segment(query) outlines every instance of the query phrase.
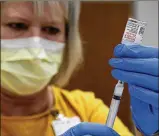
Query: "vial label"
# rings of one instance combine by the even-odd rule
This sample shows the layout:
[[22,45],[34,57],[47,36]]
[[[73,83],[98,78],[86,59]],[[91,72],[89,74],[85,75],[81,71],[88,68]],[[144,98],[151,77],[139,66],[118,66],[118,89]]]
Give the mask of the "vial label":
[[134,44],[132,45],[136,44],[140,44],[142,43],[143,35],[144,34],[147,23],[145,22],[130,18],[129,18],[127,23],[126,26],[125,31],[123,35],[122,42],[122,44],[127,44],[129,45]]

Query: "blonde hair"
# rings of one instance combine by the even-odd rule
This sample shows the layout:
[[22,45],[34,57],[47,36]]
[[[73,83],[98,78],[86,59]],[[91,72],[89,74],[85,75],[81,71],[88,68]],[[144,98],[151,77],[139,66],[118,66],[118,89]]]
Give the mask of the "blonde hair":
[[[60,68],[58,73],[54,76],[49,84],[50,85],[54,84],[55,85],[61,87],[65,86],[69,81],[73,73],[82,62],[83,61],[83,57],[82,48],[79,30],[79,26],[78,20],[79,22],[80,6],[80,1],[78,0],[61,0],[43,1],[35,1],[33,0],[34,7],[34,11],[39,15],[43,14],[44,3],[46,2],[50,5],[52,4],[56,4],[57,8],[53,9],[54,14],[56,14],[56,12],[63,12],[65,21],[66,31],[66,44],[63,57],[63,61]],[[0,2],[1,4],[5,2]]]
[[[53,78],[50,83],[61,87],[65,86],[69,81],[72,75],[79,67],[83,60],[83,54],[81,41],[79,29],[79,24],[80,6],[80,1],[78,0],[71,0],[73,1],[67,0],[57,0],[55,1],[49,2],[49,4],[53,4],[51,3],[54,2],[57,6],[58,7],[62,6],[63,12],[65,13],[66,27],[66,44],[64,53],[63,58],[63,62],[61,66],[57,75],[53,77]],[[36,4],[40,12],[43,6],[43,2],[35,2],[35,6]]]

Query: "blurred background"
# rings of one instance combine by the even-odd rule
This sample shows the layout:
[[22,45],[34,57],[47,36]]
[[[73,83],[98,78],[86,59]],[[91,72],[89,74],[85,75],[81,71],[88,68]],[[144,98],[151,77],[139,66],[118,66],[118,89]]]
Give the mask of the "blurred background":
[[[81,9],[80,28],[83,43],[85,63],[84,64],[78,73],[74,76],[72,78],[69,85],[65,88],[70,89],[80,89],[86,91],[93,91],[97,97],[102,99],[106,105],[110,105],[111,100],[115,85],[117,81],[111,77],[111,68],[108,64],[109,59],[113,57],[113,50],[116,45],[120,43],[122,38],[126,23],[129,17],[132,17],[139,20],[146,21],[148,24],[144,35],[143,44],[148,45],[158,46],[158,1],[142,1],[138,2],[126,1],[121,2],[119,1],[105,1],[101,2],[89,1],[84,1],[80,4],[82,5]],[[126,85],[124,92],[123,98],[122,98],[118,115],[131,131],[133,131],[133,127],[131,119],[129,104],[129,96],[128,91]]]

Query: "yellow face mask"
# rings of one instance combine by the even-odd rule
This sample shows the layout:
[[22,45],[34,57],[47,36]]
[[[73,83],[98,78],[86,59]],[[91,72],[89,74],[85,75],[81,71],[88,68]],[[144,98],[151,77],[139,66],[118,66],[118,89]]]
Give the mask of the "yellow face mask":
[[38,37],[32,37],[30,38],[19,39],[5,40],[1,40],[1,86],[7,90],[8,91],[17,95],[28,95],[36,93],[40,91],[49,83],[53,76],[57,73],[62,62],[63,53],[64,47],[64,43],[60,43],[43,39]]

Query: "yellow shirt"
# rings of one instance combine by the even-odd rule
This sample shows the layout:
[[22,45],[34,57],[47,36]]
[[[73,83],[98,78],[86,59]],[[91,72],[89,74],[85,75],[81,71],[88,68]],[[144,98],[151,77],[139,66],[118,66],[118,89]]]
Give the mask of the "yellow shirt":
[[[96,99],[93,93],[89,92],[83,92],[80,90],[69,91],[62,89],[54,87],[53,86],[53,91],[55,98],[55,103],[54,108],[59,110],[60,112],[61,113],[68,117],[80,116],[81,121],[88,122],[93,122],[100,123],[104,124],[106,122],[106,118],[109,110],[100,99]],[[27,116],[12,116],[14,117],[1,116],[1,135],[4,136],[54,136],[54,132],[51,123],[56,118],[51,114],[51,110],[49,110],[45,112],[37,115]],[[124,127],[124,125],[118,117],[115,122],[114,129],[122,136],[133,136],[129,131],[125,125]]]

